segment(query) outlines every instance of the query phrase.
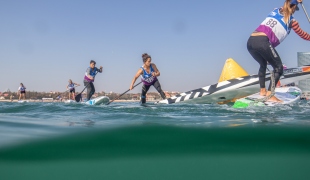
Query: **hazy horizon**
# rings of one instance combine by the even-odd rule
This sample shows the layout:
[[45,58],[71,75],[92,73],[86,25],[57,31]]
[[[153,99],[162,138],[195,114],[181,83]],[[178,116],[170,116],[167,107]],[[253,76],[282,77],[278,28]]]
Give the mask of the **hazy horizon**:
[[[2,2],[0,8],[1,22],[0,37],[0,68],[2,75],[0,79],[0,92],[8,88],[16,92],[21,82],[27,87],[27,91],[65,91],[69,78],[79,84],[83,85],[83,77],[90,60],[95,60],[98,67],[103,65],[103,74],[98,74],[94,83],[97,92],[103,91],[121,93],[129,89],[132,79],[142,63],[141,56],[143,52],[152,55],[152,62],[156,64],[161,74],[159,80],[164,91],[177,91],[182,92],[217,83],[226,59],[232,58],[238,63],[250,74],[257,74],[259,66],[247,51],[246,44],[250,35],[273,9],[283,5],[284,0],[264,1],[227,1],[223,2],[195,0],[191,1],[181,0],[151,1],[136,0],[130,1],[121,0],[107,1],[92,0],[86,1],[80,0],[72,1],[48,0],[44,1],[34,0],[13,0]],[[297,67],[297,52],[309,52],[309,42],[302,39],[292,30],[289,36],[276,48],[284,64],[290,67]],[[310,25],[301,7],[299,11],[294,14],[302,29],[309,33]],[[303,2],[305,8],[310,12],[310,2]],[[141,91],[141,85],[129,92],[136,93]],[[76,91],[81,91],[85,86],[80,86]],[[150,91],[155,92],[153,86]]]

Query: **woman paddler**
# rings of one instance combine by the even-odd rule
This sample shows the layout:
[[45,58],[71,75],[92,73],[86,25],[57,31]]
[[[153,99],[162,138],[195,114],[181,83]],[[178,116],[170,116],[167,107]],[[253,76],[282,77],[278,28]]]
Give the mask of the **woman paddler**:
[[164,93],[158,80],[157,77],[160,76],[160,73],[157,67],[154,63],[151,63],[151,56],[146,53],[145,52],[142,56],[143,63],[144,63],[137,72],[133,79],[129,89],[132,90],[134,87],[135,82],[138,77],[141,76],[142,84],[143,82],[141,98],[141,104],[146,103],[146,95],[150,87],[153,85],[155,88],[159,93],[162,98],[162,99],[166,99],[165,93]]
[[[288,35],[292,28],[298,36],[306,40],[310,41],[310,35],[302,30],[299,26],[299,24],[292,15],[299,10],[298,3],[302,3],[302,0],[285,0],[283,7],[275,8],[259,26],[251,35],[247,43],[247,48],[249,52],[252,56],[260,65],[259,72],[258,71],[260,86],[260,95],[265,96],[269,96],[271,93],[271,82],[269,86],[268,91],[266,91],[265,84],[265,79],[267,64],[268,62],[273,68],[275,80],[275,84],[277,84],[280,78],[283,73],[283,67],[281,59],[279,55],[275,49]],[[282,102],[274,96],[273,96],[267,101],[271,101]]]

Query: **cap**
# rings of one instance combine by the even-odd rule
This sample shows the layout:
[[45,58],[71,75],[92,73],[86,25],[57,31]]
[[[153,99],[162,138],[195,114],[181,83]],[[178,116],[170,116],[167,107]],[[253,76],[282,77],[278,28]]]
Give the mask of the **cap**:
[[298,4],[299,2],[296,0],[291,0],[290,4],[292,5],[296,5],[296,11],[300,10],[299,9]]

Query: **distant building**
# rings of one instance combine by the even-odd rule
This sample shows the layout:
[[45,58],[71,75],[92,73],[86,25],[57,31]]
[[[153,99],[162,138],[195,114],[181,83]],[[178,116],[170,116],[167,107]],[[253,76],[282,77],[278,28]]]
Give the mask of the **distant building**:
[[181,93],[174,91],[170,92],[166,91],[164,92],[166,96],[166,98],[170,98],[179,94]]
[[11,92],[9,88],[8,88],[3,92]]
[[147,94],[146,97],[147,102],[148,101],[152,101],[156,100],[156,95],[152,94]]
[[42,101],[45,102],[52,102],[53,100],[53,98],[42,98]]
[[[307,80],[303,80],[299,81],[298,86],[302,91],[303,93],[303,97],[307,98],[308,100],[310,97],[310,79],[305,79]],[[298,59],[298,66],[309,65],[310,65],[310,52],[299,52],[297,53]]]
[[132,100],[140,100],[140,95],[138,94],[134,94],[131,96]]

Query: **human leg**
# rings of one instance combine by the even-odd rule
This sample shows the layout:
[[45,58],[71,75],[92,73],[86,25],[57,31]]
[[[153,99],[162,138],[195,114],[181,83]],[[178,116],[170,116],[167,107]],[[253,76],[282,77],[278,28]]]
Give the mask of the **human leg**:
[[[251,54],[255,60],[259,62],[261,66],[259,71],[259,75],[261,88],[266,86],[261,86],[263,82],[265,84],[265,73],[266,75],[267,61],[274,68],[273,73],[274,71],[274,79],[275,83],[273,84],[277,84],[280,78],[283,73],[283,66],[280,57],[277,52],[272,46],[270,43],[268,38],[264,36],[259,36],[255,37],[251,37],[248,42],[248,49]],[[270,83],[269,86],[266,96],[269,96],[271,93],[272,83]],[[281,101],[278,99],[274,96],[273,96],[269,98],[269,101]],[[261,79],[264,79],[264,81],[262,82]],[[262,93],[262,88],[261,91]]]
[[87,98],[86,99],[87,101],[90,100],[90,99],[93,94],[94,90],[95,90],[92,82],[90,82],[84,81],[84,86],[88,87],[87,88]]
[[166,99],[166,98],[165,94],[161,88],[161,86],[158,80],[153,84],[155,85],[153,85],[160,94],[162,98],[162,99]]
[[[261,46],[265,45],[260,41],[264,41],[265,37],[250,37],[247,44],[247,48],[249,52],[255,60],[259,63],[260,67],[258,72],[260,87],[260,95],[261,95],[265,96],[266,94],[265,80],[267,64],[267,60],[262,56],[263,52],[263,47]],[[267,39],[268,41],[268,38]]]
[[150,87],[151,86],[143,84],[142,88],[141,99],[141,103],[146,103],[146,94],[148,91]]
[[[280,57],[275,49],[270,45],[269,52],[269,57],[268,61],[273,68],[274,78],[274,83],[275,85],[278,84],[279,80],[283,73],[283,65]],[[266,95],[268,96],[272,93],[271,89],[276,87],[272,87],[272,84],[270,80],[270,84]],[[274,96],[273,96],[267,101],[272,101],[281,102],[281,100],[280,100]]]
[[76,99],[75,98],[75,90],[74,87],[71,91],[70,89],[70,92],[72,96],[72,100]]
[[90,93],[90,97],[89,100],[91,97],[95,92],[95,88],[93,83],[90,83],[90,87],[91,89]]
[[[283,65],[280,57],[275,49],[270,45],[269,55],[270,59],[269,57],[268,61],[273,68],[275,84],[277,84],[279,80],[283,73]],[[271,82],[268,89],[269,92],[271,89]]]

